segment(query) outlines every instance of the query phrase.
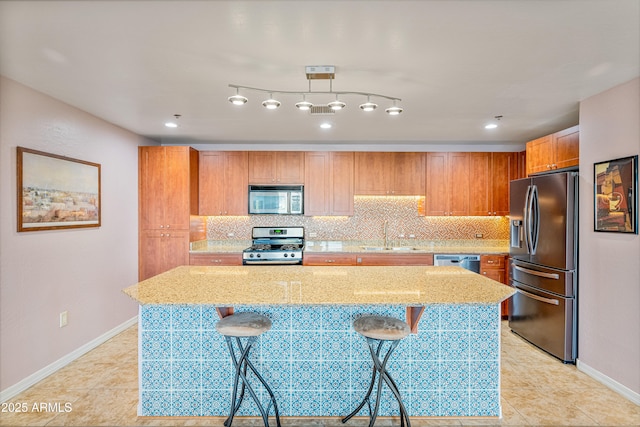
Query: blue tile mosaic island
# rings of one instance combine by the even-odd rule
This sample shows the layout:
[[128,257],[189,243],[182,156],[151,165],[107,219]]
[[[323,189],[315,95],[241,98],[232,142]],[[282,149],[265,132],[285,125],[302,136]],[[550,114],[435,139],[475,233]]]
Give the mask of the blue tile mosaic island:
[[[500,417],[500,303],[514,293],[510,287],[458,267],[362,267],[260,266],[217,267],[182,266],[129,287],[123,291],[139,303],[139,416],[227,416],[230,402],[232,370],[225,342],[215,329],[215,322],[232,312],[254,311],[264,314],[273,321],[272,329],[261,336],[257,345],[252,350],[252,359],[275,392],[281,415],[293,417],[339,417],[348,414],[359,403],[367,388],[372,368],[365,340],[352,330],[353,319],[366,314],[390,315],[407,321],[414,332],[403,340],[392,356],[389,369],[398,384],[405,405],[411,417]],[[381,405],[380,416],[398,416],[397,402],[388,397]],[[247,398],[238,415],[259,416],[254,403]],[[367,416],[366,408],[358,415]]]

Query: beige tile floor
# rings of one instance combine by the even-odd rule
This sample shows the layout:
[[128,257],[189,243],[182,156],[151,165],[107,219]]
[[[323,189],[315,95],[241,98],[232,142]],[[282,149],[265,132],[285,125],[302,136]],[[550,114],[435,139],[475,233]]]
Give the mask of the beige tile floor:
[[[25,413],[0,412],[0,426],[59,426],[63,425],[84,426],[222,426],[225,418],[153,418],[137,417],[137,327],[133,326],[12,399],[8,403],[26,403],[29,411]],[[412,426],[463,426],[482,425],[539,426],[640,426],[640,407],[577,370],[574,365],[565,365],[525,342],[510,332],[504,321],[502,331],[502,397],[503,419],[412,419]],[[284,418],[282,424],[288,427],[298,426],[323,427],[342,425],[338,419],[317,420]],[[32,405],[42,403],[53,404],[60,403],[61,410],[68,401],[71,405],[71,412],[35,412]],[[234,421],[234,426],[262,426],[261,420],[240,418]],[[399,418],[382,418],[377,421],[376,426],[399,426]],[[364,418],[351,420],[346,426],[365,426],[368,422]]]

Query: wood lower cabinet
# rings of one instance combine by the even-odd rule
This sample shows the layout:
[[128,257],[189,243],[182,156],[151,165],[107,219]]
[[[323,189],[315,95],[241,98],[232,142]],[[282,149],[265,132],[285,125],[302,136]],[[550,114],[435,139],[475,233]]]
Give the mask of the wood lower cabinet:
[[238,266],[242,265],[242,253],[213,253],[193,254],[193,253],[189,255],[189,264],[199,266]]
[[140,258],[139,267],[139,278],[141,281],[179,266],[189,264],[189,231],[167,230],[149,230],[141,232],[139,243]]
[[305,157],[305,187],[304,191],[305,215],[311,216],[316,215],[349,216],[354,214],[354,152],[306,152]]
[[202,151],[199,155],[199,215],[219,216],[224,215],[247,215],[248,211],[248,153],[243,151],[231,152]]
[[190,147],[156,147],[146,146],[139,149],[139,280],[143,280],[180,265],[188,265],[190,215],[198,215],[198,152]]
[[[507,255],[481,255],[480,266],[480,274],[495,281],[508,285],[506,270],[506,265]],[[502,302],[501,309],[501,314],[503,318],[508,316],[508,301],[506,300]]]
[[304,152],[257,151],[248,153],[248,179],[250,184],[295,184],[302,185],[305,179],[304,164]]
[[573,126],[573,127],[527,142],[526,147],[526,163],[527,175],[575,166],[579,165],[579,126]]
[[303,265],[312,266],[356,266],[356,254],[350,253],[315,253],[303,252]]
[[365,254],[361,253],[357,255],[357,265],[364,266],[433,266],[434,263],[432,254]]

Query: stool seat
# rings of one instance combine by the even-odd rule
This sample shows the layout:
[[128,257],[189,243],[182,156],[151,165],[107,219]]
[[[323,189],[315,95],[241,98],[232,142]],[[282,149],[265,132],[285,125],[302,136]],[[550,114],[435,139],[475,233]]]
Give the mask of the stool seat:
[[229,316],[225,317],[216,323],[216,330],[221,334],[225,336],[238,337],[243,337],[258,336],[271,329],[272,324],[271,320],[265,316],[251,312],[240,312]]
[[353,326],[354,330],[365,337],[380,340],[393,341],[402,339],[410,334],[410,328],[407,323],[398,319],[390,317],[370,315],[361,317],[354,321]]

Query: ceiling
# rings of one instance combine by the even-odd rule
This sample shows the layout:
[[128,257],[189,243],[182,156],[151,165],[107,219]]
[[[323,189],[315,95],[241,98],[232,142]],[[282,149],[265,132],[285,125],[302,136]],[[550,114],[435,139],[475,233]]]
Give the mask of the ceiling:
[[[124,128],[167,144],[249,143],[396,144],[518,144],[578,123],[578,102],[640,75],[640,0],[421,1],[385,0],[353,1],[305,0],[291,1],[142,1],[0,1],[0,73]],[[240,91],[250,101],[240,108],[226,101],[236,91],[229,84],[283,91],[306,91],[310,88],[304,72],[307,65],[332,65],[337,68],[332,90],[375,93],[400,98],[404,112],[397,117],[384,114],[389,100],[371,98],[381,106],[370,114],[357,108],[366,98],[350,95],[341,97],[348,107],[332,116],[312,116],[295,108],[299,95],[277,95],[283,106],[271,112],[260,105],[267,93]],[[321,105],[335,99],[332,95],[313,95],[306,99]],[[311,91],[329,91],[328,80],[313,80]],[[179,128],[169,129],[163,124],[180,113]],[[498,129],[486,130],[483,126],[501,115]],[[319,129],[324,120],[334,124],[330,130]]]

